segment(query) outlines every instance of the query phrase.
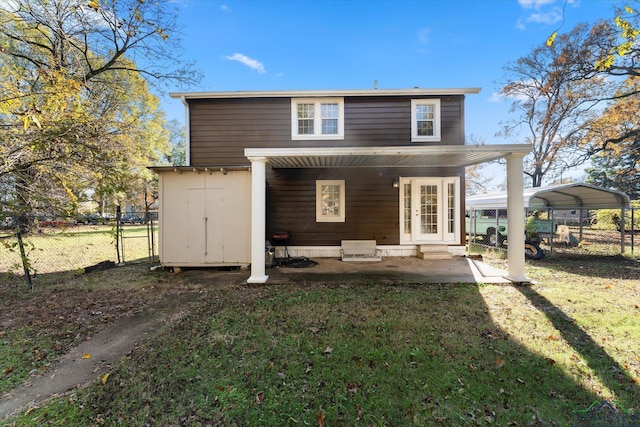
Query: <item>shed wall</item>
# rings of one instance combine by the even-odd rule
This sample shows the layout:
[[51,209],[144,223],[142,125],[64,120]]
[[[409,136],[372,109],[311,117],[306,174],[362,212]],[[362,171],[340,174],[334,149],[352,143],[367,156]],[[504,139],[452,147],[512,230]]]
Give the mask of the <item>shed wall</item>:
[[250,261],[251,199],[251,176],[249,171],[230,171],[226,174],[219,172],[185,172],[162,172],[159,176],[159,215],[160,233],[159,250],[161,264],[167,266],[248,265]]

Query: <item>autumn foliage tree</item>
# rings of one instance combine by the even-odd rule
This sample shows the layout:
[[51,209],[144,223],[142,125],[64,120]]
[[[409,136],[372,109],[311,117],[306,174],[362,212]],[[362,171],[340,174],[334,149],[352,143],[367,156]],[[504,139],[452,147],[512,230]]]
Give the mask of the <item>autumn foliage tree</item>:
[[532,144],[532,154],[525,159],[524,174],[531,178],[532,187],[542,186],[545,177],[559,175],[566,170],[581,164],[588,158],[589,152],[584,143],[590,121],[597,117],[597,106],[611,91],[610,81],[599,75],[593,65],[600,56],[596,47],[608,43],[611,36],[607,26],[600,24],[593,27],[579,25],[567,34],[559,35],[551,46],[543,43],[527,55],[504,67],[506,83],[501,87],[501,95],[512,101],[511,118],[502,123],[501,136]]
[[587,169],[587,178],[588,182],[608,188],[618,189],[626,193],[632,198],[640,197],[640,138],[638,131],[640,127],[640,77],[631,76],[620,87],[618,92],[626,95],[616,99],[614,103],[604,111],[602,115],[590,124],[590,129],[587,139],[596,149],[596,153],[591,160],[593,166]]
[[157,86],[169,80],[189,84],[197,81],[198,75],[180,57],[180,42],[174,11],[167,8],[168,3],[139,0],[109,0],[95,1],[65,0],[15,0],[0,3],[0,123],[2,130],[0,138],[0,184],[11,192],[4,199],[4,212],[11,210],[22,217],[39,212],[68,213],[76,207],[83,186],[105,194],[126,191],[133,178],[146,173],[145,166],[155,163],[168,148],[168,137],[158,100],[150,91],[150,85]]

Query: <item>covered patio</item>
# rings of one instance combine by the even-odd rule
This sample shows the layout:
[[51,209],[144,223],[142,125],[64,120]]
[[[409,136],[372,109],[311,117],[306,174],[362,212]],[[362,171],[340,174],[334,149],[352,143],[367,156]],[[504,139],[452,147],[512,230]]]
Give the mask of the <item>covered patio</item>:
[[462,257],[455,257],[445,260],[425,260],[414,257],[387,257],[378,263],[349,263],[343,262],[336,258],[321,258],[313,259],[318,265],[308,268],[296,268],[280,267],[268,269],[269,283],[300,283],[309,282],[340,283],[357,281],[364,283],[369,282],[395,284],[418,283],[477,283],[508,284],[513,282],[506,278],[507,272],[501,269],[495,268],[477,259]]
[[264,247],[266,231],[266,166],[274,168],[349,168],[362,167],[379,168],[402,167],[463,167],[504,158],[507,163],[509,229],[513,230],[512,244],[508,250],[508,271],[505,278],[512,282],[531,282],[525,275],[524,246],[524,237],[523,159],[531,150],[531,145],[523,144],[505,144],[507,145],[443,146],[389,147],[362,147],[260,148],[248,148],[243,152],[251,164],[251,274],[246,283],[264,283],[270,278],[266,273]]

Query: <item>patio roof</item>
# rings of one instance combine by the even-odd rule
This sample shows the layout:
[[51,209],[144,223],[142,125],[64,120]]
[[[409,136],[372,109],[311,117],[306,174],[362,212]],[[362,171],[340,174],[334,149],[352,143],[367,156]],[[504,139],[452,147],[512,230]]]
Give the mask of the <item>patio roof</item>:
[[491,161],[506,157],[510,154],[519,153],[525,154],[531,152],[531,146],[527,144],[507,144],[503,145],[440,145],[418,146],[344,147],[310,147],[288,148],[245,148],[245,156],[249,158],[266,158],[270,166],[274,168],[324,168],[347,167],[451,167],[468,166]]
[[[598,209],[612,209],[629,208],[631,199],[624,193],[616,190],[608,189],[584,183],[574,183],[543,187],[527,188],[523,190],[525,208],[536,209],[575,209],[579,208]],[[495,193],[468,197],[465,206],[475,208],[507,208],[507,193]]]

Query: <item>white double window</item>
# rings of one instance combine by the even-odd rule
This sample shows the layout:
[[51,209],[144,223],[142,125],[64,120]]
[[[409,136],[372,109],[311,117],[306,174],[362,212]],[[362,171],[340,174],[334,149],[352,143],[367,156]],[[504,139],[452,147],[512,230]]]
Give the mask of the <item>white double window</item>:
[[437,142],[441,140],[441,128],[440,119],[441,115],[439,99],[413,99],[411,102],[411,107],[412,121],[411,125],[412,129],[412,142]]
[[292,99],[291,109],[292,119],[292,140],[298,140],[325,139],[344,139],[344,98],[313,98],[303,99],[299,98],[297,99]]

